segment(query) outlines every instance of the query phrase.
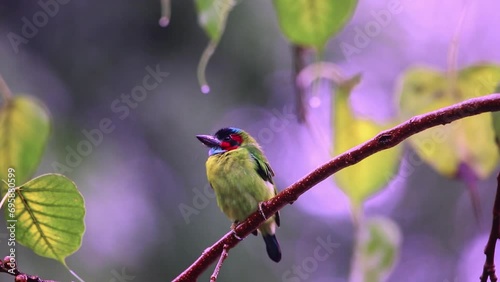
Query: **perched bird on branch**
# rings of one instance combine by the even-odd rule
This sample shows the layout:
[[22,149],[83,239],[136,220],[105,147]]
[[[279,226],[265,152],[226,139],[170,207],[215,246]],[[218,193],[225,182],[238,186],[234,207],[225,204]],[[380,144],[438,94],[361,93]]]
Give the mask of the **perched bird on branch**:
[[[238,223],[244,220],[251,214],[260,208],[260,203],[274,197],[277,193],[273,180],[274,173],[260,146],[253,137],[241,129],[229,127],[220,129],[214,136],[208,135],[196,135],[201,142],[210,148],[208,159],[206,163],[207,178],[216,195],[218,205],[222,211],[233,223],[232,228],[234,229]],[[258,229],[262,235],[265,242],[268,255],[273,261],[277,262],[281,261],[281,252],[279,244],[275,235],[276,227],[280,225],[279,213],[276,213],[265,221]],[[252,233],[257,236],[257,230]]]

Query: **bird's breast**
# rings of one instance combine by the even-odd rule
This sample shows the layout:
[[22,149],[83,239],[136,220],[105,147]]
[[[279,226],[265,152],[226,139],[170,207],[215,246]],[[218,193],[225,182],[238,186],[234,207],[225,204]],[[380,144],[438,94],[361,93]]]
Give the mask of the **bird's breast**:
[[232,220],[242,220],[256,210],[259,202],[270,199],[273,195],[272,191],[266,183],[258,174],[255,168],[256,164],[249,154],[241,149],[237,149],[223,154],[211,156],[207,161],[207,177],[216,194],[218,205],[227,216]]

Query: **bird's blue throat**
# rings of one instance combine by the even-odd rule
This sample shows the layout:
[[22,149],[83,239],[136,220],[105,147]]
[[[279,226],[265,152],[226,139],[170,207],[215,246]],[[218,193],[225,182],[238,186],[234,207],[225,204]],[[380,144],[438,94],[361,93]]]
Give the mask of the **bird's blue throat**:
[[214,147],[209,150],[208,155],[211,156],[217,154],[225,153],[227,151],[219,147]]

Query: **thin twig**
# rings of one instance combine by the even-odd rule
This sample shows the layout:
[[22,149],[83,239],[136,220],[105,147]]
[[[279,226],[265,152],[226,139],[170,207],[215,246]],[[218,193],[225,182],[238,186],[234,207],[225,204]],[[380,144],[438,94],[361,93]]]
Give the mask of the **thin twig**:
[[[378,152],[395,146],[415,134],[435,126],[447,124],[459,119],[487,112],[500,111],[500,94],[492,94],[475,98],[425,114],[414,117],[403,123],[391,129],[381,132],[373,138],[354,148],[339,155],[316,169],[281,192],[276,196],[262,204],[262,211],[267,216],[273,215],[286,205],[294,202],[304,193],[339,170],[349,167]],[[261,224],[265,221],[260,212],[256,211],[245,220],[240,223],[234,230],[229,232],[204,252],[196,261],[177,277],[173,281],[194,281],[210,265],[218,258],[224,246],[227,245],[229,249],[234,247],[241,241],[235,238],[235,233],[242,238],[246,237]]]
[[3,100],[8,100],[11,96],[12,98],[12,93],[8,86],[4,80],[1,74],[0,75],[0,96],[2,96]]
[[493,210],[493,216],[491,229],[488,241],[485,247],[484,254],[486,255],[486,259],[483,267],[483,271],[480,277],[480,282],[487,282],[489,276],[491,282],[497,282],[497,277],[495,273],[495,269],[494,258],[495,253],[496,243],[500,235],[499,231],[500,223],[500,172],[497,177],[497,190]]
[[223,263],[228,256],[228,250],[229,246],[228,245],[224,245],[223,248],[221,255],[212,275],[210,279],[210,282],[216,282],[217,280],[217,278]]

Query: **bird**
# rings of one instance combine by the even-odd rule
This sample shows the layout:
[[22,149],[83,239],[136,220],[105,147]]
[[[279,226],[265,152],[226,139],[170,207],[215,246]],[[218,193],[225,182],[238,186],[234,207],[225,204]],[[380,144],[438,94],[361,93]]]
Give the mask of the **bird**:
[[[274,173],[261,147],[251,135],[241,129],[233,127],[227,127],[219,130],[213,135],[196,135],[197,139],[209,148],[206,170],[207,178],[216,195],[217,204],[223,213],[233,222],[232,226],[233,232],[237,224],[259,209],[262,202],[270,199],[278,193],[273,181]],[[279,262],[282,256],[280,246],[275,234],[277,228],[280,224],[280,216],[278,211],[266,220],[258,229],[264,240],[269,258],[275,262]],[[257,229],[252,234],[257,235]]]

